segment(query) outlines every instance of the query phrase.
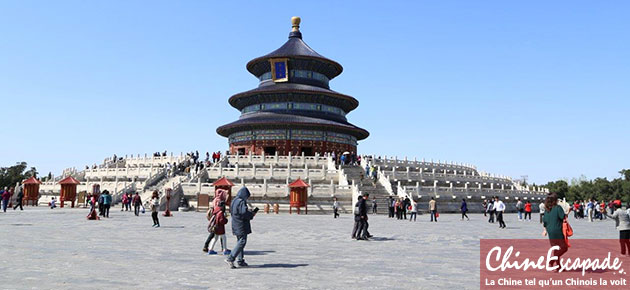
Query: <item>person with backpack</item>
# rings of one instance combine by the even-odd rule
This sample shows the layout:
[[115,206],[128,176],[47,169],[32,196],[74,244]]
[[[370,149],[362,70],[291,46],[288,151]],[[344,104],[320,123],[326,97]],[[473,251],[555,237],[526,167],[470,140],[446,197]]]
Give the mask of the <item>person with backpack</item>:
[[527,220],[531,222],[532,203],[531,205],[530,201],[527,201],[524,207],[525,215],[524,220]]
[[141,198],[138,193],[139,192],[136,192],[132,200],[134,207],[134,214],[137,216],[139,216],[140,208],[142,203]]
[[209,250],[207,255],[211,255],[218,254],[214,251],[214,247],[219,239],[221,240],[221,246],[223,255],[228,255],[231,253],[227,248],[227,242],[225,234],[225,226],[228,222],[228,220],[225,216],[225,202],[222,201],[218,206],[214,208],[213,213],[213,217],[211,221],[210,227],[210,231],[214,233],[214,236],[211,242]]
[[462,218],[461,216],[461,221],[465,220],[464,219],[464,216],[468,221],[470,220],[468,216],[467,215],[468,207],[467,209],[467,204],[465,199],[462,199],[462,203],[460,207]]
[[215,194],[214,198],[211,205],[208,210],[206,216],[209,222],[208,229],[209,234],[204,244],[202,251],[204,252],[208,252],[208,247],[210,243],[215,236],[215,232],[210,229],[214,226],[216,217],[214,213],[214,210],[219,207],[221,203],[225,204],[228,192],[223,189],[218,189]]
[[563,232],[563,224],[565,220],[565,212],[563,208],[558,205],[558,199],[555,193],[550,193],[545,200],[545,214],[543,218],[543,224],[544,228],[543,232],[543,236],[548,236],[551,246],[557,246],[560,248],[552,253],[558,259],[549,261],[549,267],[553,267],[554,261],[560,268],[560,257],[569,249],[565,241],[565,236]]

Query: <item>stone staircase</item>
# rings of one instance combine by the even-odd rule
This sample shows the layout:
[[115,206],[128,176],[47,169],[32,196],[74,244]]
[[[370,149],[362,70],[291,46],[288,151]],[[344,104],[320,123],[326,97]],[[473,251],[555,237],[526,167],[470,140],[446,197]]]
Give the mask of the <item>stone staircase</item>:
[[365,169],[358,166],[343,166],[344,173],[347,175],[348,182],[352,184],[352,181],[359,186],[359,191],[362,193],[369,193],[368,207],[370,214],[372,211],[372,199],[376,197],[377,203],[378,214],[387,214],[388,210],[387,202],[390,195],[385,188],[377,181],[376,183],[371,179],[364,176],[363,181],[361,178],[361,174],[365,175]]

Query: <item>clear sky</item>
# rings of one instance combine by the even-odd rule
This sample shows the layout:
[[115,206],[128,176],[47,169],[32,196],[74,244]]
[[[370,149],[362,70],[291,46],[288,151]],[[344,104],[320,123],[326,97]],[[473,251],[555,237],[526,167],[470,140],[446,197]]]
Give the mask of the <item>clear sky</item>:
[[226,102],[231,95],[257,87],[257,79],[247,72],[244,64],[281,46],[288,37],[291,16],[301,16],[303,39],[319,53],[344,65],[344,73],[331,82],[331,89],[356,97],[361,105],[348,116],[351,122],[369,130],[372,136],[358,145],[360,152],[472,163],[484,171],[514,176],[528,175],[536,183],[582,175],[617,177],[617,170],[630,167],[630,135],[628,114],[630,110],[630,1],[372,1],[351,2],[331,1],[0,1],[0,137],[0,166],[8,166],[23,160],[38,168],[41,174],[58,173],[64,168],[92,164],[108,156],[169,151],[214,151],[227,149],[227,140],[214,132],[217,126],[236,120],[240,113]]

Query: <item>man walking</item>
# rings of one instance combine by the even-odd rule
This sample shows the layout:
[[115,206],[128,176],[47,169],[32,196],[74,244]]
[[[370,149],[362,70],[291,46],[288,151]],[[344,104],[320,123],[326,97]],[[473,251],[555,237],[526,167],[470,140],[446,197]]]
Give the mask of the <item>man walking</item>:
[[103,216],[109,218],[109,213],[112,201],[112,197],[109,193],[109,191],[105,190],[103,193]]
[[367,215],[368,211],[367,208],[367,200],[370,195],[364,192],[362,198],[360,195],[356,204],[355,209],[355,223],[352,234],[352,237],[358,240],[368,240],[369,236],[368,230]]
[[21,210],[23,210],[23,208],[22,204],[24,195],[23,188],[22,186],[18,186],[17,190],[18,192],[16,198],[16,203],[14,207],[12,208],[15,210],[18,208],[16,207],[20,207]]
[[232,225],[233,235],[237,237],[237,242],[233,250],[225,261],[232,269],[236,268],[233,262],[237,259],[237,264],[239,268],[248,266],[244,259],[244,248],[247,242],[247,235],[251,233],[251,229],[250,220],[252,220],[257,212],[258,208],[254,209],[254,212],[248,210],[247,203],[247,199],[251,196],[249,191],[246,187],[242,187],[239,191],[235,199],[231,203],[230,209],[232,217]]
[[506,226],[503,219],[503,214],[505,210],[505,204],[500,200],[498,196],[496,196],[495,199],[494,206],[493,208],[497,215],[497,221],[499,224],[500,228],[506,228]]

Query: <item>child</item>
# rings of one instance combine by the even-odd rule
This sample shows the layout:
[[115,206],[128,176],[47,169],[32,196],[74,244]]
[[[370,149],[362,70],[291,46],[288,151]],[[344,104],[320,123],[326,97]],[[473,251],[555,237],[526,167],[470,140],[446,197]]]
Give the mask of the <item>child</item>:
[[221,243],[223,255],[227,255],[230,254],[230,250],[227,249],[227,246],[225,232],[225,225],[229,222],[225,216],[225,201],[220,201],[219,206],[214,208],[213,213],[215,215],[214,224],[215,228],[214,233],[215,235],[211,242],[210,246],[210,250],[208,252],[209,255],[218,254],[213,250],[217,240],[221,239]]
[[52,208],[53,210],[56,206],[56,201],[55,197],[52,197],[50,203],[51,210]]

